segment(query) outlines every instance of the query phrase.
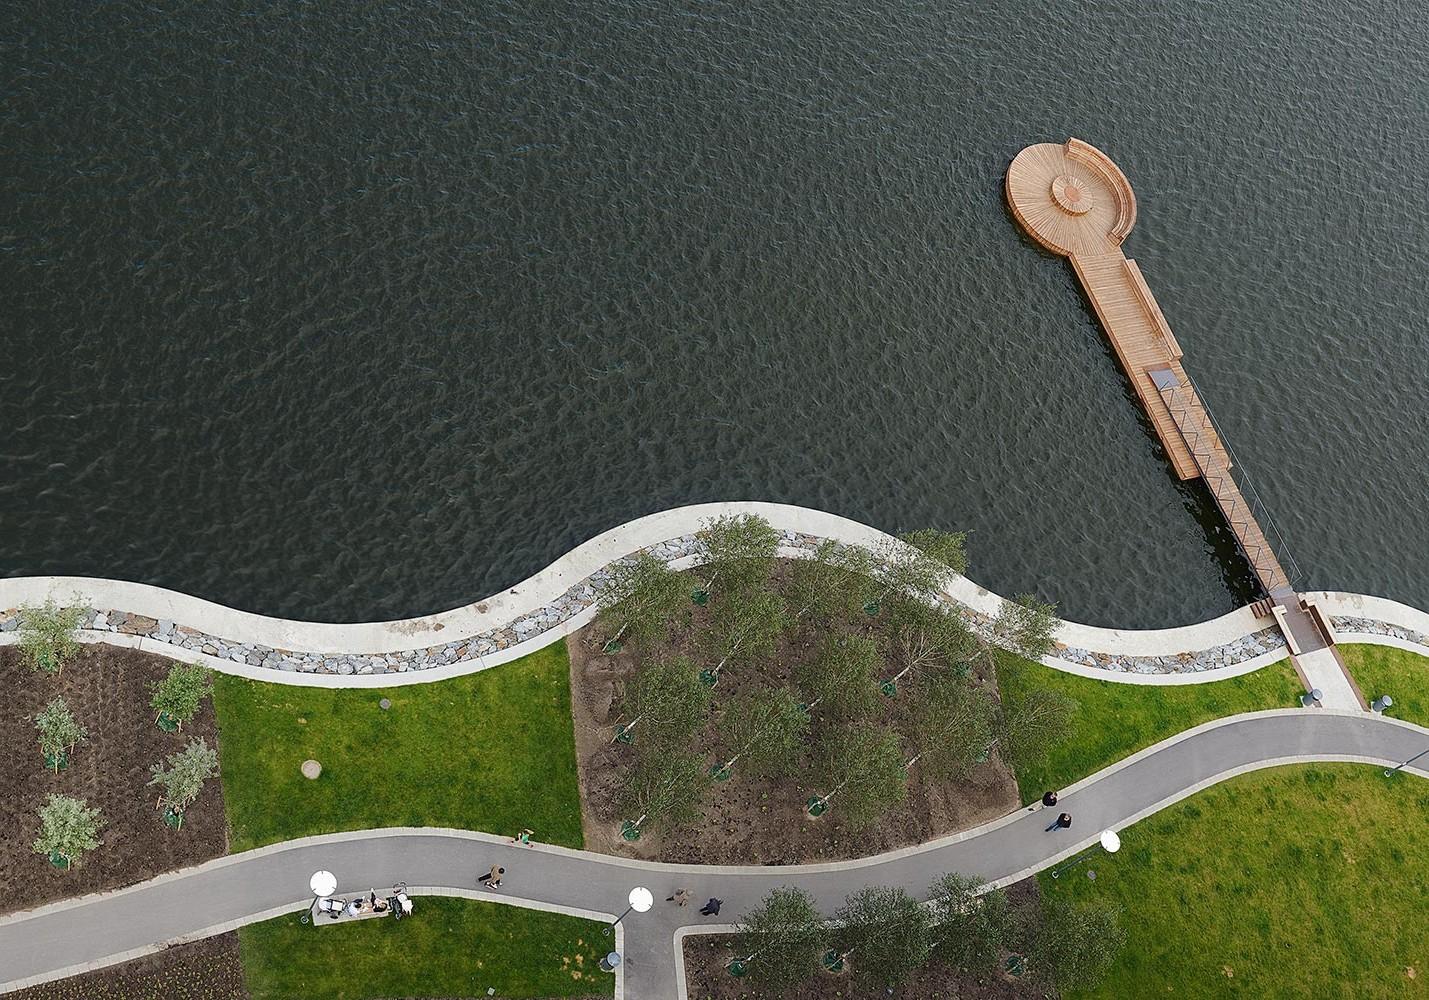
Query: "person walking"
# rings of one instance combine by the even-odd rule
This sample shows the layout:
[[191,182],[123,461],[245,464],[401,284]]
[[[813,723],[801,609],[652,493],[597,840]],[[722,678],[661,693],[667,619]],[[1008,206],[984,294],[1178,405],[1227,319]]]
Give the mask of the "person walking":
[[1042,805],[1047,808],[1055,806],[1058,800],[1058,796],[1056,791],[1049,790],[1045,792],[1041,799]]
[[530,829],[522,829],[517,835],[512,838],[512,844],[518,844],[522,846],[529,846],[531,837],[535,832]]
[[493,889],[500,887],[505,870],[504,867],[493,865],[488,873],[479,877],[478,881],[487,887]]
[[690,892],[687,888],[681,887],[675,889],[673,894],[666,900],[675,902],[678,906],[683,907],[687,904],[690,898]]
[[703,915],[707,916],[718,915],[722,905],[722,901],[712,896],[699,912]]
[[1065,812],[1058,815],[1055,821],[1047,828],[1047,832],[1060,829],[1067,829],[1071,827],[1072,823],[1072,819],[1071,814]]

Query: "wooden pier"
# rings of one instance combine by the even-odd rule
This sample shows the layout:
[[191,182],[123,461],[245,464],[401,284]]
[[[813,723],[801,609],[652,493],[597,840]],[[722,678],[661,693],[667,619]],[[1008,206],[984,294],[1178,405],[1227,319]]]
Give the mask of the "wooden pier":
[[1135,222],[1137,209],[1134,192],[1120,168],[1100,150],[1073,137],[1064,144],[1044,143],[1025,147],[1009,165],[1005,190],[1012,213],[1031,237],[1048,250],[1068,258],[1181,480],[1202,476],[1266,593],[1279,598],[1293,593],[1292,583],[1231,473],[1231,460],[1181,362],[1182,351],[1139,268],[1120,248]]

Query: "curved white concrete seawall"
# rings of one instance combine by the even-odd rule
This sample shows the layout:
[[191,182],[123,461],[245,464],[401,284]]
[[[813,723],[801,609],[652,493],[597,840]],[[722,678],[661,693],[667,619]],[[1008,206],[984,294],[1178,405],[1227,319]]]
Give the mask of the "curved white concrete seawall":
[[[580,545],[522,583],[484,600],[421,618],[357,624],[303,622],[257,615],[146,584],[84,577],[35,577],[0,579],[0,643],[16,641],[14,609],[52,597],[62,603],[77,602],[102,611],[81,638],[132,647],[263,680],[306,685],[374,687],[431,681],[493,667],[548,645],[586,624],[595,615],[593,582],[611,562],[646,549],[681,569],[703,559],[696,533],[712,518],[728,514],[759,514],[782,533],[781,555],[804,556],[821,538],[870,547],[889,540],[889,535],[859,522],[810,508],[759,502],[731,502],[687,506],[653,514],[616,527]],[[1060,647],[1046,664],[1082,675],[1134,683],[1196,683],[1242,674],[1284,657],[1283,641],[1270,623],[1243,608],[1207,622],[1162,630],[1120,630],[1063,622],[1056,635]],[[1332,617],[1355,623],[1344,639],[1397,645],[1429,654],[1429,614],[1386,599],[1350,594],[1311,594]],[[995,615],[1003,599],[959,575],[950,576],[944,594],[973,619]]]

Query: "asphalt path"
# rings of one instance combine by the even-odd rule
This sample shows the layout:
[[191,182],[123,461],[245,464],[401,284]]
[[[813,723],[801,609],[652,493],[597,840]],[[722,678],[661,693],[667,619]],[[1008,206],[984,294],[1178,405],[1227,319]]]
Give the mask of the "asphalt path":
[[[1429,748],[1429,730],[1365,713],[1304,709],[1254,713],[1206,724],[1142,751],[1063,791],[1056,810],[1073,814],[1071,831],[1045,832],[1050,816],[1038,807],[1026,808],[979,828],[912,848],[848,862],[784,867],[724,867],[658,864],[535,844],[523,847],[489,834],[437,829],[388,829],[306,838],[223,858],[124,889],[0,917],[0,992],[123,960],[169,942],[198,938],[307,906],[309,875],[322,868],[337,874],[340,892],[359,892],[405,880],[416,891],[477,893],[502,902],[569,911],[610,921],[625,910],[629,888],[644,884],[656,895],[653,910],[623,916],[620,992],[626,1000],[672,1000],[685,996],[676,932],[735,921],[777,885],[808,889],[824,912],[831,915],[849,893],[871,883],[900,887],[921,898],[931,881],[949,870],[978,876],[997,885],[1019,880],[1094,843],[1102,829],[1121,829],[1199,789],[1247,770],[1300,761],[1356,760],[1392,766]],[[501,889],[487,893],[475,879],[495,863],[508,869]],[[685,909],[663,901],[678,886],[689,887],[696,899]],[[702,917],[697,908],[710,895],[724,900],[719,918]]]

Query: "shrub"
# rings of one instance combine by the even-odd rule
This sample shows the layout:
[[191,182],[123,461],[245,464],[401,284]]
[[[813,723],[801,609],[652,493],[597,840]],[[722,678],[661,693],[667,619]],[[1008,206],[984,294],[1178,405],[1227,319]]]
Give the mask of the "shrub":
[[79,647],[77,631],[87,609],[82,606],[58,606],[53,598],[47,598],[43,605],[35,606],[28,605],[20,607],[19,638],[22,651],[34,669],[57,675],[66,660],[72,657]]

